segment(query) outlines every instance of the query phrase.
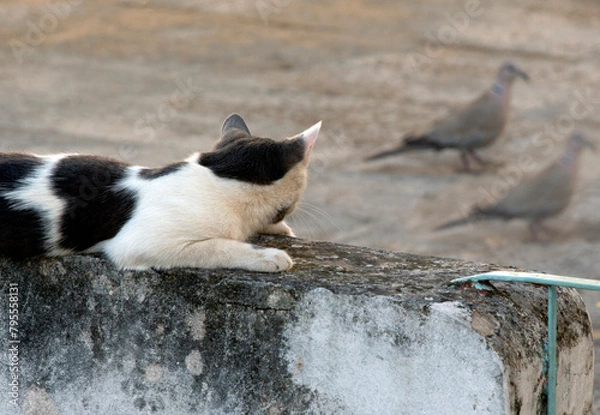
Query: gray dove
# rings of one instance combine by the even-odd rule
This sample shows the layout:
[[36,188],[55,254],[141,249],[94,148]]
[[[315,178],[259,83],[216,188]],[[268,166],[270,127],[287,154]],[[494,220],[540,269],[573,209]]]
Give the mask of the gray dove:
[[507,121],[510,103],[512,85],[517,77],[527,81],[530,77],[513,62],[504,62],[499,69],[497,77],[493,85],[472,102],[447,116],[436,121],[432,124],[428,131],[422,134],[410,134],[404,137],[402,143],[396,148],[378,153],[368,157],[366,161],[375,160],[409,151],[433,149],[439,151],[445,149],[456,149],[460,151],[462,160],[465,170],[471,171],[469,157],[481,165],[486,164],[477,154],[475,150],[492,144],[503,131]]
[[481,207],[475,206],[467,217],[449,222],[436,228],[436,230],[444,229],[481,220],[497,218],[507,220],[515,218],[525,219],[529,221],[529,229],[533,240],[537,240],[539,232],[545,230],[543,221],[548,218],[559,214],[568,206],[574,191],[580,153],[585,147],[594,149],[595,145],[586,139],[582,133],[576,132],[569,137],[562,155],[538,174],[527,179],[509,190],[506,195],[494,204]]

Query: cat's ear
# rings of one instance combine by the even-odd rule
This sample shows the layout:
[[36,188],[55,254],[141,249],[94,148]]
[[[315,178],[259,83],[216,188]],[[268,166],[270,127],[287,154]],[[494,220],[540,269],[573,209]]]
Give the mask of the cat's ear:
[[239,139],[251,137],[251,134],[247,126],[242,117],[237,114],[232,114],[225,120],[222,126],[221,137],[217,142],[214,147],[215,150],[222,148]]
[[221,138],[224,139],[240,136],[250,137],[251,134],[245,122],[242,117],[237,114],[232,114],[225,120],[222,127]]
[[291,138],[293,140],[297,140],[303,142],[304,147],[303,163],[308,164],[310,157],[311,152],[314,145],[318,136],[322,123],[322,121],[320,121],[314,125],[298,135]]

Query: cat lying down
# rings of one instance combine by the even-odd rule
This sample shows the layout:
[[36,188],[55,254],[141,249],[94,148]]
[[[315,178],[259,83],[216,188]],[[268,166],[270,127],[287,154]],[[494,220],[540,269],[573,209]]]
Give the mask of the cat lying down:
[[131,165],[114,159],[96,156],[71,154],[41,156],[19,153],[0,153],[0,255],[19,259],[41,255],[56,256],[80,252],[102,252],[119,267],[127,269],[166,268],[178,267],[233,268],[265,272],[285,271],[292,267],[293,262],[284,251],[272,248],[263,248],[244,242],[250,237],[260,233],[294,235],[283,219],[293,211],[305,188],[309,157],[321,126],[320,122],[297,136],[280,141],[252,136],[243,119],[235,113],[226,119],[222,128],[222,135],[212,151],[193,154],[184,161],[154,169]]

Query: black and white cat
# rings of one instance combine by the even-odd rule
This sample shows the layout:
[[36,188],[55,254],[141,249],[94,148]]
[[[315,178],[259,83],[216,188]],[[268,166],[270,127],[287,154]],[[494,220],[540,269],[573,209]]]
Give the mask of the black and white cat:
[[0,255],[19,259],[41,255],[57,256],[80,252],[102,252],[119,267],[130,269],[185,267],[221,268],[239,268],[253,271],[272,272],[289,270],[294,263],[284,251],[272,248],[261,248],[245,242],[249,237],[260,233],[294,235],[283,219],[293,211],[305,188],[309,157],[321,126],[321,121],[297,136],[280,141],[252,136],[243,119],[235,113],[226,119],[222,128],[222,135],[212,151],[193,154],[184,161],[156,169],[133,166],[117,160],[96,156],[69,154],[42,156],[17,153],[0,153]]

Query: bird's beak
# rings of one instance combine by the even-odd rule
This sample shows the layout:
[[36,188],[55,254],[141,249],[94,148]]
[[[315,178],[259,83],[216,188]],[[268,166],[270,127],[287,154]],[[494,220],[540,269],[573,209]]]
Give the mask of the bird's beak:
[[527,73],[517,68],[516,75],[522,79],[527,82],[531,79],[530,78]]
[[586,137],[583,133],[579,132],[575,132],[572,136],[572,139],[576,139],[579,144],[579,148],[582,149],[587,148],[595,152],[597,149],[597,145]]
[[596,152],[597,150],[597,145],[591,141],[587,139],[584,139],[583,142],[585,147],[590,149],[591,151]]

